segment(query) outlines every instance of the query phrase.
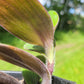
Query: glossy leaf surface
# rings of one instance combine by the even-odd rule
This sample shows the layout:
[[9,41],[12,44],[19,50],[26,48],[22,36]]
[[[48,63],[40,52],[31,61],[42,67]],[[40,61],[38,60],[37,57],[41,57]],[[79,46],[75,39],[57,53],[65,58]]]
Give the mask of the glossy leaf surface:
[[50,42],[52,38],[53,40],[53,27],[51,19],[44,7],[42,6],[38,0],[0,0],[0,25],[4,27],[7,30],[16,36],[25,41],[30,43],[38,45],[43,46],[46,44],[44,43],[49,44],[49,40]]

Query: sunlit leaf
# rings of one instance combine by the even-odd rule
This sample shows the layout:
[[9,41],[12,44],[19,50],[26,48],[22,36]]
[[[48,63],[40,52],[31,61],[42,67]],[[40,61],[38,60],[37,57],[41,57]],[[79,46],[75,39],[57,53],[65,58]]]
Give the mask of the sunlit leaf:
[[59,17],[56,11],[52,10],[51,10],[48,12],[51,18],[53,23],[54,29],[55,30],[57,25],[59,21]]
[[49,78],[50,80],[50,75],[45,65],[42,61],[39,61],[41,60],[32,55],[27,52],[15,47],[3,44],[0,44],[0,59],[4,60],[13,64],[20,66],[24,68],[26,68],[37,73],[39,76],[43,78],[43,82],[46,82],[45,78],[46,80],[47,78],[50,82]]
[[53,39],[53,27],[52,22],[50,18],[50,17],[45,9],[40,3],[38,0],[0,0],[0,25],[2,26],[7,30],[16,36],[25,41],[30,43],[38,45],[43,46],[46,44],[50,44],[48,43],[52,40],[50,39]]

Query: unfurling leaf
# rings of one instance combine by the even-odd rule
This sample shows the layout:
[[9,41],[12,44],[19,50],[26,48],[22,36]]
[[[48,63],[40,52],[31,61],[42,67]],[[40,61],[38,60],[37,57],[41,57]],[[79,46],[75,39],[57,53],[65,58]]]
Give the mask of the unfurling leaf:
[[41,53],[45,53],[45,51],[43,47],[31,44],[26,43],[24,46],[24,49],[37,52]]
[[43,78],[43,81],[44,83],[46,78],[50,83],[50,74],[47,69],[44,63],[34,56],[30,54],[27,52],[15,47],[3,44],[0,44],[0,59],[4,60],[11,63],[22,67],[30,70],[36,72],[39,76]]
[[57,26],[59,21],[59,17],[56,11],[52,10],[51,10],[48,12],[51,18],[53,23],[54,30],[54,32]]
[[42,46],[45,46],[47,43],[49,46],[49,41],[50,43],[53,38],[53,27],[51,19],[49,15],[45,9],[40,3],[38,0],[0,0],[0,25],[3,26],[3,27],[14,35],[27,42],[30,43]]

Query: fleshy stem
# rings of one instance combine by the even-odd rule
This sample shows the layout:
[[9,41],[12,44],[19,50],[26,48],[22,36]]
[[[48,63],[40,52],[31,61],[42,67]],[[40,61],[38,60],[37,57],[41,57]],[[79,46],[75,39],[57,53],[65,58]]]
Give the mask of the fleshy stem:
[[[50,78],[52,78],[53,69],[54,69],[54,60],[55,60],[55,49],[54,48],[53,42],[51,42],[51,44],[50,44],[46,47],[45,51],[47,51],[45,52],[48,59],[46,60],[46,65],[50,74]],[[52,84],[52,79],[50,79],[51,82],[49,84]],[[48,83],[47,84],[48,84]]]
[[40,84],[52,84],[51,77],[50,73],[49,75],[47,75],[45,74],[43,77],[42,83]]
[[48,58],[46,62],[47,67],[51,75],[52,75],[53,70],[54,66],[55,54],[53,42],[47,47],[46,52],[47,58]]

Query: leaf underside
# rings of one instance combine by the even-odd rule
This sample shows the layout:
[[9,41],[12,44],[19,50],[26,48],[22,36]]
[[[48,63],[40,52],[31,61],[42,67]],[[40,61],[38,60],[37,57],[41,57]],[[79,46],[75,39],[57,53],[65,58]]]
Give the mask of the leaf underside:
[[43,46],[48,43],[49,43],[50,40],[53,39],[53,27],[52,22],[49,15],[48,14],[44,7],[40,4],[38,0],[0,0],[0,25],[8,31],[12,33],[14,35],[27,42],[30,43],[38,45]]
[[0,84],[20,84],[18,80],[15,78],[5,73],[1,72],[0,73]]
[[27,52],[24,51],[18,48],[11,46],[3,44],[0,44],[0,59],[4,60],[11,63],[19,66],[30,70],[35,72],[39,75],[41,76],[39,77],[44,77],[42,76],[47,75],[48,78],[49,76],[49,74],[47,69],[44,63],[39,60],[39,59],[32,55]]

